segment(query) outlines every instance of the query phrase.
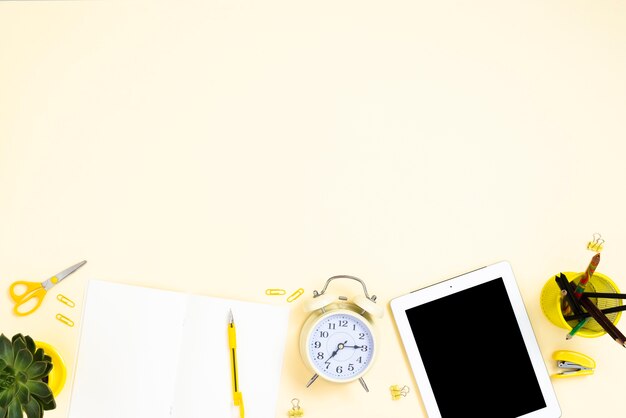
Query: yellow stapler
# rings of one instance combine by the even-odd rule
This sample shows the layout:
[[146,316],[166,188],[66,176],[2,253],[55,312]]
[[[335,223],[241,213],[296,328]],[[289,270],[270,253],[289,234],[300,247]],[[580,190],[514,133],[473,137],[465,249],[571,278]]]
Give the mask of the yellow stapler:
[[553,353],[553,358],[556,362],[557,367],[563,370],[558,373],[551,375],[558,378],[574,376],[589,375],[593,374],[596,364],[594,360],[588,356],[578,352],[564,350],[560,350]]

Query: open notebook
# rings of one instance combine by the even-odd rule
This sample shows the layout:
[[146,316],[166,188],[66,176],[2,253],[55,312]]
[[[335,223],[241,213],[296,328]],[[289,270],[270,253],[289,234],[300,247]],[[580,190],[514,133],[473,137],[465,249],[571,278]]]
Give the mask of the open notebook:
[[93,280],[88,283],[70,407],[69,418],[227,418],[236,415],[233,406],[227,325],[231,308],[237,328],[237,346],[240,384],[247,418],[265,418],[275,416],[277,398],[287,331],[289,312],[286,307],[215,298]]

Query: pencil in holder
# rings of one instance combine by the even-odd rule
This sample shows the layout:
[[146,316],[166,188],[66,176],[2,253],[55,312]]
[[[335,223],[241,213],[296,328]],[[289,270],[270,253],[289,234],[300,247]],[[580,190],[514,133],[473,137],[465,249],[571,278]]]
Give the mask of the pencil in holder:
[[[578,324],[579,319],[567,321],[564,317],[562,309],[562,300],[563,296],[561,290],[552,275],[545,284],[542,290],[540,298],[540,302],[542,310],[546,317],[555,325],[565,329],[570,330]],[[585,292],[606,293],[620,293],[616,284],[608,277],[600,273],[594,272],[586,286]],[[595,319],[591,318],[575,335],[590,338],[600,337],[606,333],[602,327]],[[615,298],[602,298],[590,297],[591,302],[595,304],[601,310],[623,305],[621,299]],[[584,273],[568,272],[563,272],[568,281],[572,281],[575,287]],[[617,324],[621,316],[621,312],[606,314],[610,321]]]

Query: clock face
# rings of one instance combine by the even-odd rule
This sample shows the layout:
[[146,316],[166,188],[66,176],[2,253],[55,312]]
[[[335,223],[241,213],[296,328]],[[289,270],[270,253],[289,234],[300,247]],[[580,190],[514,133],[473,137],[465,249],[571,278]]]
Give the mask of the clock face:
[[308,355],[313,366],[319,375],[333,381],[347,381],[354,380],[365,372],[372,362],[375,348],[373,333],[368,323],[354,314],[342,312],[325,315],[313,326],[308,342]]

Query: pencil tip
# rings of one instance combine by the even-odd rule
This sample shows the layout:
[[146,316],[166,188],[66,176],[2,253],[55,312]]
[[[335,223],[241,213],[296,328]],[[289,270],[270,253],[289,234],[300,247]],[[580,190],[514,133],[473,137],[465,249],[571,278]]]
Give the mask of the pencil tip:
[[568,334],[567,336],[566,334],[566,340],[570,340],[572,337],[572,336]]

